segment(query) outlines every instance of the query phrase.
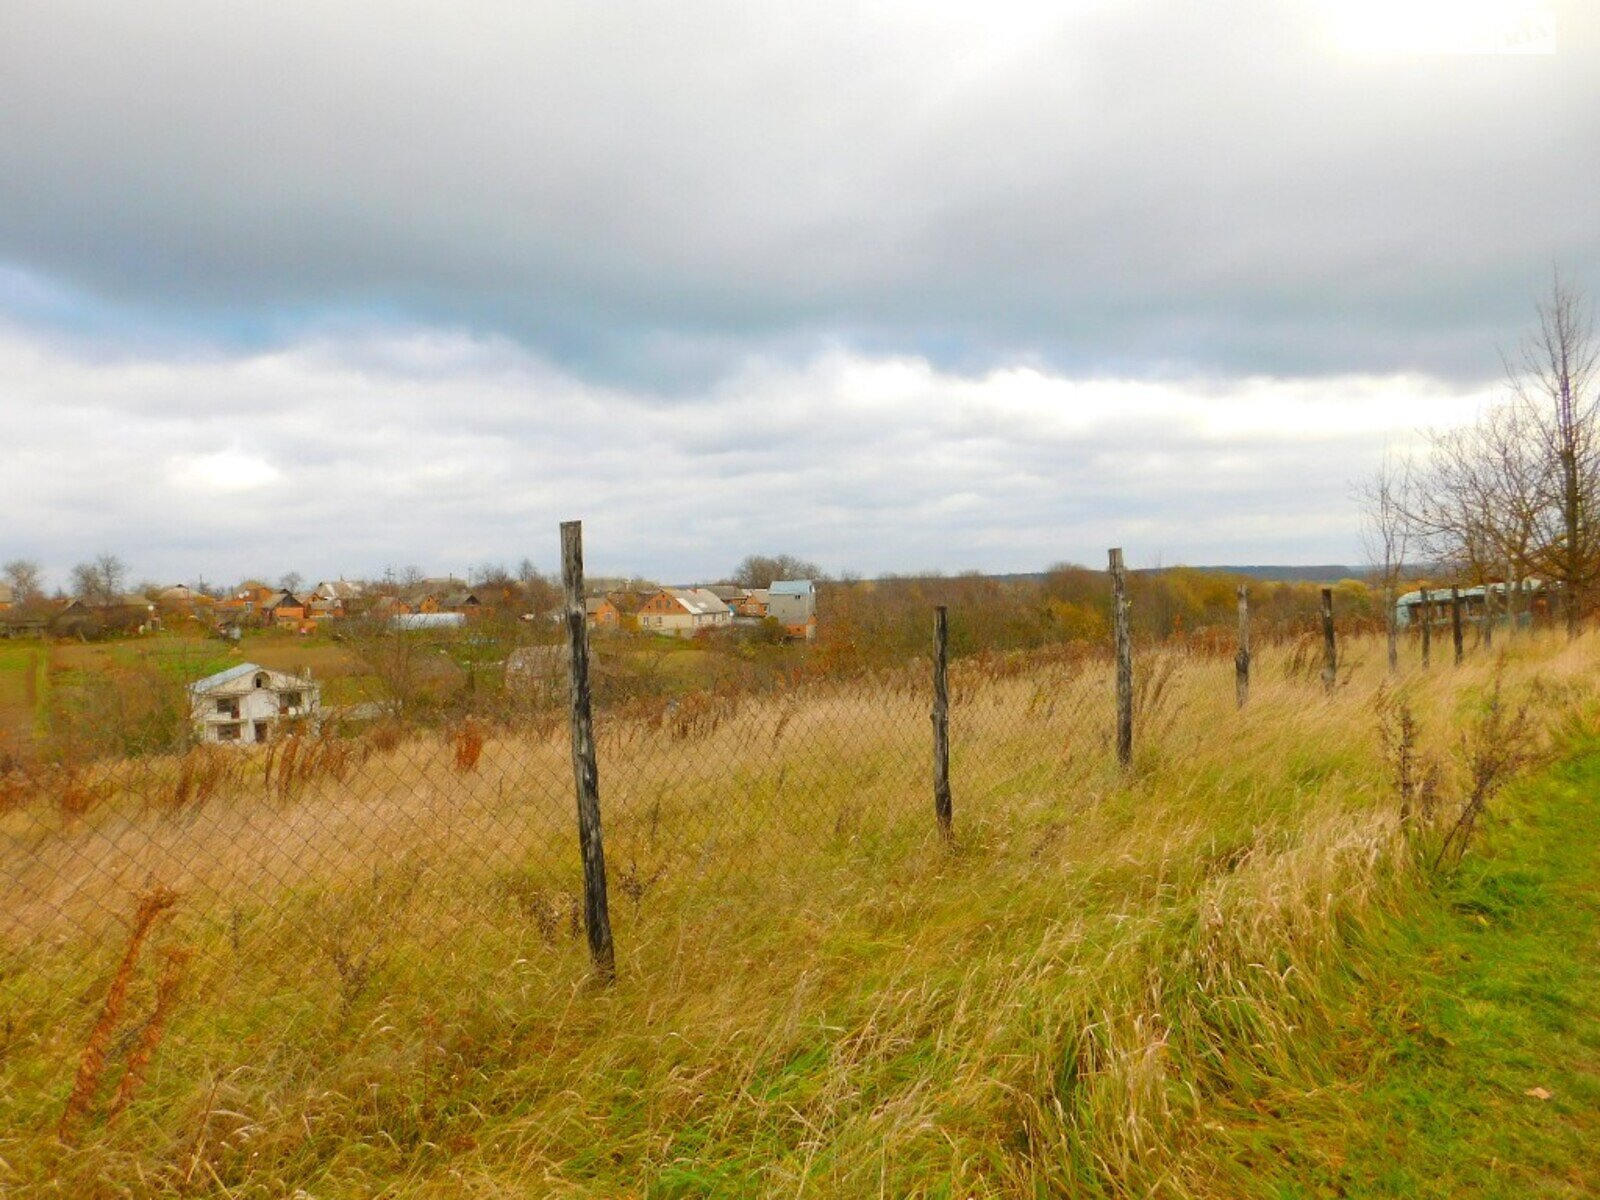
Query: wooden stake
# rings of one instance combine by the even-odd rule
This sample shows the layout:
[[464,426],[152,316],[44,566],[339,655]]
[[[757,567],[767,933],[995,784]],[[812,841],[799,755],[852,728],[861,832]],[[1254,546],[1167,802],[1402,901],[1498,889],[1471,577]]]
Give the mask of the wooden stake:
[[1238,624],[1238,647],[1235,660],[1236,670],[1236,697],[1237,707],[1242,709],[1248,701],[1251,659],[1248,591],[1246,585],[1239,585],[1237,589]]
[[614,949],[609,921],[607,888],[601,826],[597,764],[592,722],[587,627],[584,594],[581,521],[568,521],[560,525],[565,612],[570,656],[570,714],[572,759],[577,799],[580,845],[584,874],[584,918],[593,965],[602,980],[608,983],[615,979]]
[[1324,665],[1322,674],[1325,690],[1330,693],[1334,690],[1337,680],[1337,655],[1333,617],[1332,589],[1324,586],[1321,590],[1321,616],[1324,644]]
[[1389,584],[1384,587],[1385,620],[1386,630],[1388,671],[1392,675],[1398,672],[1398,615],[1396,611],[1396,598],[1393,585]]
[[1461,601],[1458,587],[1452,586],[1450,593],[1452,636],[1454,652],[1454,662],[1458,667],[1464,660],[1463,633],[1461,615]]
[[1421,632],[1421,655],[1422,665],[1425,669],[1430,666],[1431,648],[1431,598],[1428,589],[1424,588],[1420,592],[1422,617]]
[[1119,764],[1124,768],[1131,766],[1133,742],[1133,689],[1131,643],[1125,573],[1122,550],[1118,547],[1108,550],[1113,602],[1113,627],[1115,644],[1117,721],[1117,755]]
[[949,774],[948,691],[947,676],[947,609],[943,605],[935,607],[934,636],[934,702],[931,716],[933,727],[933,757],[935,814],[941,835],[948,841],[952,835],[953,808]]
[[1508,558],[1505,564],[1505,606],[1508,619],[1507,638],[1514,639],[1517,633],[1517,611],[1516,607],[1517,587],[1513,577],[1512,561]]

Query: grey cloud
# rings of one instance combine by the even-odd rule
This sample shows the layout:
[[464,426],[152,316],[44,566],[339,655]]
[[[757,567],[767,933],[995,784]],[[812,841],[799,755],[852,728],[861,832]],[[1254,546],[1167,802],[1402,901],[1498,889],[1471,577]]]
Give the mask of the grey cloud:
[[1600,20],[1589,6],[1561,7],[1562,52],[1554,57],[1365,62],[1336,56],[1319,39],[1315,4],[1141,2],[1070,7],[995,4],[973,19],[962,8],[728,3],[698,5],[452,5],[427,12],[376,4],[285,4],[255,11],[197,3],[9,5],[0,27],[0,259],[148,318],[235,343],[293,340],[301,329],[349,312],[505,335],[588,376],[647,391],[693,393],[758,351],[799,362],[838,342],[872,354],[911,352],[964,371],[1028,357],[1072,373],[1316,372],[1413,368],[1464,379],[1492,377],[1553,260],[1592,278],[1600,264],[1600,233],[1589,215],[1600,178],[1600,77],[1591,50]]

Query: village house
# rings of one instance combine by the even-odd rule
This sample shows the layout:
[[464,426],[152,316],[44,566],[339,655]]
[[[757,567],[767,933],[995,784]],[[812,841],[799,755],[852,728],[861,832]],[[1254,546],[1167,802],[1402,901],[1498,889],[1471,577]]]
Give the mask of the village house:
[[276,593],[261,605],[260,612],[264,623],[293,628],[300,626],[307,621],[307,610],[304,602],[286,590]]
[[316,597],[309,600],[305,606],[307,619],[314,623],[343,618],[347,614],[341,601],[331,600],[320,597]]
[[8,611],[13,607],[15,600],[14,590],[10,584],[0,582],[0,612]]
[[462,614],[470,616],[477,615],[482,609],[482,602],[474,590],[462,589],[449,593],[443,597],[440,605],[441,611]]
[[811,640],[816,635],[815,586],[810,580],[782,580],[772,582],[768,590],[767,615],[777,620],[783,625],[787,636]]
[[402,594],[405,602],[413,613],[424,614],[447,612],[474,614],[480,609],[481,602],[477,594],[462,581],[453,577],[442,579],[425,580]]
[[587,623],[591,628],[609,630],[620,629],[621,612],[610,597],[589,597],[585,602]]
[[607,592],[605,597],[618,613],[618,629],[625,631],[635,631],[639,629],[638,615],[641,607],[653,592],[645,593],[629,590],[612,590]]
[[364,590],[361,584],[341,579],[331,581],[320,581],[311,589],[310,598],[335,604],[342,607],[363,597]]
[[243,663],[188,685],[192,725],[202,742],[226,744],[252,744],[268,742],[282,723],[295,720],[314,720],[320,711],[320,687],[311,678],[270,670],[253,663]]
[[159,609],[185,616],[193,615],[197,609],[209,609],[214,603],[211,597],[202,592],[183,584],[176,584],[158,591],[155,598]]
[[155,603],[144,596],[130,593],[111,597],[107,603],[96,604],[77,597],[71,600],[49,617],[49,630],[54,636],[88,638],[110,633],[144,634],[160,627]]
[[662,588],[647,598],[638,610],[638,626],[640,630],[687,638],[729,626],[732,620],[732,613],[726,604],[708,589],[700,588],[686,589]]

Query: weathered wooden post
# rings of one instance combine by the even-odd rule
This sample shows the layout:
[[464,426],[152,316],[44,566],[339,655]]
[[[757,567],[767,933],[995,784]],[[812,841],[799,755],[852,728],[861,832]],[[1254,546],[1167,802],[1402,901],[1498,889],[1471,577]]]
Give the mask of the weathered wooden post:
[[1393,584],[1386,584],[1383,590],[1383,602],[1385,606],[1385,624],[1387,647],[1387,658],[1389,674],[1393,675],[1398,672],[1398,623],[1397,600]]
[[935,607],[934,636],[934,701],[931,716],[933,727],[933,765],[935,814],[941,835],[948,841],[952,834],[953,807],[949,775],[949,749],[947,659],[948,651],[947,608],[942,605]]
[[1491,581],[1485,580],[1483,587],[1483,596],[1484,600],[1480,639],[1482,646],[1486,649],[1492,648],[1494,619],[1495,615],[1493,586]]
[[565,612],[569,644],[571,749],[577,800],[580,845],[584,875],[584,913],[587,938],[594,967],[604,982],[615,978],[614,948],[609,920],[607,888],[600,816],[597,759],[593,732],[589,675],[589,652],[583,578],[581,521],[567,521],[560,525]]
[[1237,707],[1241,709],[1246,705],[1248,698],[1251,654],[1250,647],[1249,606],[1247,585],[1239,585],[1237,589],[1238,623],[1238,647],[1235,660],[1236,672],[1236,695]]
[[1505,609],[1508,620],[1507,639],[1514,639],[1517,633],[1517,614],[1516,607],[1517,589],[1513,579],[1512,561],[1508,558],[1505,563],[1504,581],[1505,597]]
[[1131,639],[1126,592],[1126,580],[1122,550],[1113,547],[1109,552],[1109,568],[1111,579],[1113,603],[1113,627],[1115,644],[1117,720],[1117,755],[1119,764],[1125,768],[1131,764],[1133,741],[1133,692]]
[[1330,693],[1334,690],[1337,680],[1337,655],[1333,614],[1332,589],[1324,586],[1321,590],[1320,606],[1324,645],[1324,663],[1322,677],[1326,691]]
[[1422,613],[1421,636],[1421,661],[1424,668],[1429,667],[1431,654],[1431,597],[1428,589],[1424,588],[1420,590],[1420,608]]
[[1455,665],[1459,666],[1464,661],[1464,650],[1459,587],[1451,586],[1450,594],[1452,635]]

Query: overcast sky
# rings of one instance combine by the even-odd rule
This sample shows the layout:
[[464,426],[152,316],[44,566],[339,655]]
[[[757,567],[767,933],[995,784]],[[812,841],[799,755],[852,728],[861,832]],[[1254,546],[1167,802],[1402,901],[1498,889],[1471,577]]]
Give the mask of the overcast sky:
[[1350,561],[1360,554],[1348,485],[1421,428],[1465,420],[1505,389],[1501,358],[1525,333],[1553,268],[1600,289],[1600,13],[1593,4],[1458,0],[1055,0],[1049,3],[414,3],[0,2],[0,558],[35,557],[60,581],[72,563],[110,549],[150,579],[368,575],[414,563],[438,574],[523,558],[553,568],[560,519],[583,517],[590,568],[685,581],[723,575],[748,553],[797,553],[835,571],[1032,570],[1124,545],[1133,564]]

